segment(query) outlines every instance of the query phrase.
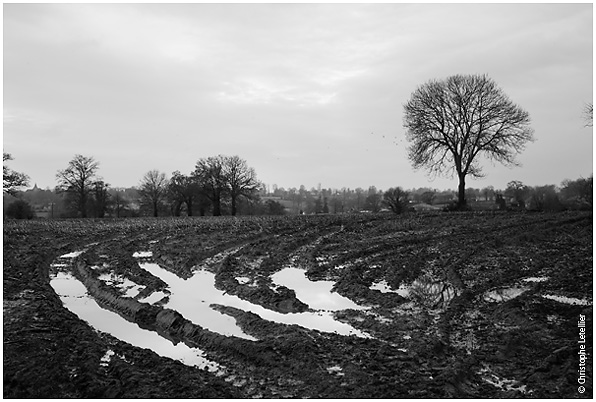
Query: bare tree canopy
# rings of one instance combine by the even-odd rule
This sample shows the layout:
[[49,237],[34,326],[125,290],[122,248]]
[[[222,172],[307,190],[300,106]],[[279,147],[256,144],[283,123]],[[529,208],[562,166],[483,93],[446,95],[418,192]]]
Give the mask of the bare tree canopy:
[[170,180],[168,189],[170,198],[173,203],[173,212],[174,216],[180,216],[182,204],[186,204],[186,211],[188,216],[193,216],[193,206],[197,203],[199,207],[200,214],[205,215],[205,210],[208,205],[208,200],[205,195],[201,193],[197,180],[193,175],[185,175],[178,171],[174,171]]
[[586,122],[586,127],[592,127],[593,125],[593,103],[591,102],[586,104],[583,111],[584,119]]
[[[19,188],[29,185],[29,177],[25,174],[14,171],[7,166],[3,164],[3,192],[14,196]],[[3,152],[3,162],[13,159],[11,155]]]
[[232,215],[236,215],[238,197],[243,196],[247,198],[251,198],[257,190],[259,186],[256,175],[255,170],[247,165],[247,162],[238,156],[224,157],[225,169],[225,175],[231,199],[231,211]]
[[194,177],[204,195],[211,201],[213,209],[213,216],[221,216],[221,205],[222,197],[227,193],[227,183],[225,173],[225,158],[222,154],[214,157],[201,158],[196,164],[194,173]]
[[84,219],[87,215],[87,203],[91,192],[94,188],[96,173],[99,163],[95,161],[93,157],[85,157],[81,155],[76,155],[69,163],[68,167],[64,170],[59,171],[56,175],[58,182],[57,190],[70,193],[76,202],[77,208]]
[[409,193],[405,191],[400,187],[394,187],[396,188],[391,188],[386,191],[383,196],[383,202],[390,210],[396,214],[400,214],[406,210],[408,203],[408,199]]
[[145,203],[150,204],[153,210],[153,216],[156,217],[158,216],[159,207],[161,203],[167,196],[168,182],[165,173],[162,173],[157,170],[151,170],[144,175],[141,181],[139,191],[141,198]]
[[455,75],[441,81],[433,79],[419,87],[404,106],[404,126],[407,130],[406,137],[409,142],[409,158],[416,169],[427,168],[431,174],[456,173],[459,179],[458,196],[458,205],[465,208],[465,176],[477,177],[483,177],[478,157],[481,153],[487,159],[509,165],[518,165],[514,157],[524,149],[526,143],[533,140],[533,130],[530,126],[529,114],[511,101],[492,79],[485,75]]

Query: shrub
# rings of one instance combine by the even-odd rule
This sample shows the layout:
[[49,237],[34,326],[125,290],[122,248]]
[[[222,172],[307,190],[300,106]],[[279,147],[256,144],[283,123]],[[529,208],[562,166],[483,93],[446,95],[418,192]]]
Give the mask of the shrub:
[[17,219],[31,219],[35,217],[35,213],[29,203],[23,200],[19,199],[10,204],[6,209],[5,215],[10,218]]

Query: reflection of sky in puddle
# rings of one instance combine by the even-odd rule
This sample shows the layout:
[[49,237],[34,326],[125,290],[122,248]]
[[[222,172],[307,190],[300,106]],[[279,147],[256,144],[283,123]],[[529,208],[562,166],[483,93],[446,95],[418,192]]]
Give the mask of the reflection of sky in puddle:
[[333,311],[348,309],[355,309],[362,310],[368,308],[360,306],[349,299],[331,291],[334,281],[310,281],[306,276],[304,270],[297,268],[287,267],[271,276],[272,281],[278,285],[284,286],[294,290],[298,299],[307,304],[311,309]]
[[529,289],[526,288],[510,287],[512,288],[506,288],[493,290],[488,292],[484,295],[484,300],[488,302],[501,302],[510,300],[519,296]]
[[98,277],[98,279],[104,281],[106,284],[123,289],[126,297],[134,297],[138,295],[141,290],[145,288],[145,286],[139,285],[127,278],[111,273],[109,274],[103,274]]
[[167,293],[160,291],[156,291],[158,292],[153,292],[152,294],[145,298],[137,300],[140,302],[151,304],[153,304],[163,299],[164,297],[169,296],[169,293]]
[[543,282],[548,280],[550,278],[546,277],[531,277],[522,279],[524,282]]
[[385,280],[381,280],[381,281],[373,283],[370,287],[371,290],[377,290],[383,293],[396,293],[403,297],[407,298],[409,294],[409,287],[403,284],[396,290],[392,289],[389,285]]
[[504,378],[498,375],[487,365],[483,363],[483,368],[476,372],[478,373],[483,380],[495,387],[502,389],[506,391],[519,391],[525,394],[528,393],[532,393],[533,391],[528,391],[526,385],[520,385],[518,381]]
[[202,357],[203,353],[200,349],[189,347],[183,343],[174,344],[170,341],[160,336],[155,332],[143,329],[123,318],[118,314],[100,307],[93,298],[89,297],[83,284],[71,275],[61,272],[51,279],[50,284],[59,296],[66,308],[73,312],[83,320],[89,323],[96,329],[110,334],[121,340],[142,348],[150,349],[159,355],[180,361],[189,366],[196,366],[213,371],[218,369],[217,364]]
[[153,255],[152,251],[138,251],[140,252],[135,252],[133,255],[134,258],[149,258],[153,256]]
[[566,304],[587,306],[592,304],[588,300],[582,299],[572,298],[564,296],[550,295],[543,295],[542,297],[562,303]]
[[168,284],[171,294],[169,300],[164,306],[176,310],[186,318],[198,325],[218,333],[228,336],[232,335],[248,339],[256,339],[244,333],[237,325],[234,318],[209,308],[209,304],[218,304],[233,307],[254,313],[264,319],[280,323],[293,324],[326,332],[336,332],[343,335],[354,335],[364,337],[369,336],[348,325],[335,320],[330,312],[282,314],[244,300],[234,295],[227,294],[215,287],[215,274],[202,270],[196,271],[191,278],[183,279],[153,263],[139,263],[141,267]]
[[62,255],[59,257],[57,258],[74,258],[82,254],[86,250],[82,250],[80,251],[76,251],[66,254]]

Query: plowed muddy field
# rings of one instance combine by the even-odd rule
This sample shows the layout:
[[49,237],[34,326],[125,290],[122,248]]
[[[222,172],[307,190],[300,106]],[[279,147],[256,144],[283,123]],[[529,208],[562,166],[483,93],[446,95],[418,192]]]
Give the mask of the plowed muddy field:
[[592,213],[530,214],[438,213],[434,214],[211,218],[4,222],[3,280],[4,398],[592,398],[593,222]]

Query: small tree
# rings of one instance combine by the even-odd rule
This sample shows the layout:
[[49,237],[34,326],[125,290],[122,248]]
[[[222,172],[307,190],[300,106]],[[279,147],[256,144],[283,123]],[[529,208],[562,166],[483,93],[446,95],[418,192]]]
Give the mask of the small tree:
[[575,180],[566,180],[562,182],[561,195],[567,204],[575,208],[587,209],[591,209],[593,204],[593,175],[587,178],[582,178]]
[[533,140],[533,131],[530,127],[530,118],[528,113],[512,102],[496,84],[495,82],[485,75],[456,75],[441,81],[433,80],[419,87],[404,106],[404,126],[407,130],[406,137],[409,142],[409,158],[416,169],[424,167],[432,174],[456,173],[459,180],[458,193],[458,206],[463,209],[466,205],[465,188],[466,176],[479,177],[483,176],[478,156],[483,155],[492,161],[496,161],[508,165],[518,165],[514,156],[523,150],[527,142]]
[[157,170],[151,170],[145,174],[140,184],[139,193],[142,201],[148,204],[152,207],[154,217],[157,217],[160,205],[166,197],[167,193],[168,180],[167,179],[165,173],[162,173]]
[[426,191],[420,195],[420,201],[427,204],[432,205],[436,197],[436,191]]
[[267,215],[284,215],[285,213],[285,209],[283,205],[276,201],[272,200],[267,200],[265,203],[265,210]]
[[528,208],[530,210],[537,211],[556,212],[560,211],[564,208],[559,199],[556,189],[554,185],[546,185],[544,186],[539,186],[529,189],[530,198]]
[[498,193],[495,193],[495,203],[497,206],[499,210],[506,210],[507,208],[506,202],[504,197],[503,196],[500,192],[496,192]]
[[485,199],[485,201],[487,201],[491,200],[494,196],[494,187],[492,186],[487,186],[481,190],[481,192]]
[[401,187],[394,187],[396,188],[391,188],[386,191],[383,196],[383,202],[390,210],[396,214],[400,214],[406,210],[408,202],[409,193],[404,191]]
[[508,183],[504,193],[509,199],[513,199],[514,203],[516,203],[519,208],[523,209],[525,208],[526,200],[530,192],[530,188],[519,181],[514,180]]
[[314,210],[315,214],[319,214],[323,212],[323,210],[322,197],[319,195],[314,204]]
[[382,194],[378,192],[377,193],[375,188],[375,192],[370,192],[369,190],[369,195],[365,198],[364,208],[374,213],[376,213],[380,211],[382,203]]
[[35,213],[33,209],[30,204],[26,200],[18,199],[13,202],[6,208],[5,215],[10,218],[17,219],[31,219],[35,217]]
[[110,202],[109,184],[101,180],[98,180],[93,183],[92,201],[94,216],[98,218],[104,218]]
[[[3,193],[9,194],[15,196],[19,188],[24,187],[29,185],[29,177],[25,174],[14,171],[4,164],[3,165]],[[14,158],[8,153],[3,153],[3,163]]]
[[117,218],[120,218],[122,213],[124,212],[130,203],[128,199],[124,196],[124,191],[114,189],[110,191],[109,197],[113,200],[114,213],[115,212]]
[[87,217],[87,206],[90,194],[93,190],[96,177],[96,172],[100,163],[95,161],[93,157],[85,157],[81,155],[75,155],[65,170],[58,171],[56,175],[58,182],[57,191],[68,193],[73,201],[78,211],[83,218]]

